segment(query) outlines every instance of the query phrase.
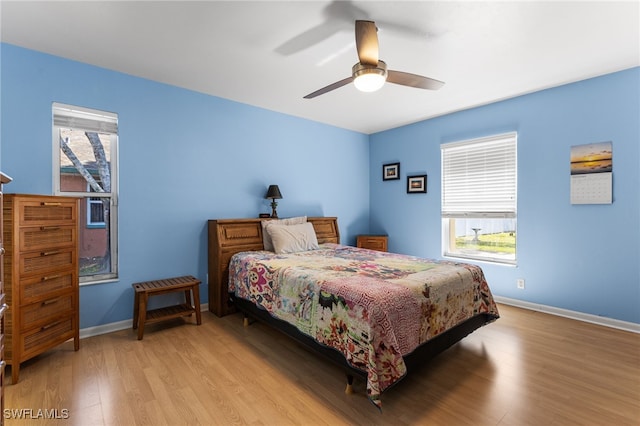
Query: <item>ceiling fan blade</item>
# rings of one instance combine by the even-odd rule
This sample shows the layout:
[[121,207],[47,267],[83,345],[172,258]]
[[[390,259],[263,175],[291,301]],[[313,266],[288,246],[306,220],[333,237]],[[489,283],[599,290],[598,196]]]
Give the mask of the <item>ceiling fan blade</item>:
[[376,24],[374,21],[357,20],[355,27],[356,46],[360,63],[366,65],[377,65],[379,58],[379,50]]
[[432,90],[439,90],[445,83],[441,81],[434,79],[410,73],[402,72],[400,71],[388,70],[387,81],[396,84],[417,88]]
[[353,81],[353,77],[349,77],[331,84],[316,91],[304,96],[304,99],[310,99],[326,93],[339,88]]

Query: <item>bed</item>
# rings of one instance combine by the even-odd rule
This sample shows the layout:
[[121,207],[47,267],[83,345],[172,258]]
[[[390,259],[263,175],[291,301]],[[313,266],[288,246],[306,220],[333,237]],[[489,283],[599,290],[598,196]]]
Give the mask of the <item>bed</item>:
[[224,315],[238,309],[247,316],[263,321],[292,337],[309,348],[343,367],[348,377],[348,390],[355,375],[366,380],[368,398],[380,408],[382,393],[400,380],[410,371],[420,366],[476,329],[497,319],[499,314],[482,270],[476,265],[446,261],[437,261],[340,245],[337,218],[295,218],[296,223],[265,222],[258,219],[214,220],[209,222],[209,275],[214,278],[210,283],[209,307],[215,314]]

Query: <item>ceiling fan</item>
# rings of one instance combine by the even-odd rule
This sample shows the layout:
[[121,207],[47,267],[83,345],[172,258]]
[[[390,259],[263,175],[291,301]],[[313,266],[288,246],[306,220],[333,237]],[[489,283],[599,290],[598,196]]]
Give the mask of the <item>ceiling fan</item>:
[[395,84],[424,89],[436,90],[443,86],[444,82],[419,75],[393,70],[388,70],[385,62],[379,59],[377,29],[375,22],[364,20],[355,20],[355,29],[356,46],[359,60],[352,68],[352,76],[331,84],[305,96],[304,99],[311,99],[341,87],[349,83],[353,82],[357,89],[367,92],[372,92],[381,88],[386,80]]

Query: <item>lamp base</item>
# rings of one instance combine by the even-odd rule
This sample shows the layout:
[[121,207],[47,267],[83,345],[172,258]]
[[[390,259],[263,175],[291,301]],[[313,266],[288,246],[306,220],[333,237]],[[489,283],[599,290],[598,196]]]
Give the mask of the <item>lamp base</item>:
[[276,200],[272,200],[271,206],[272,208],[271,218],[278,218],[277,209],[276,211],[277,204],[278,203],[274,201]]

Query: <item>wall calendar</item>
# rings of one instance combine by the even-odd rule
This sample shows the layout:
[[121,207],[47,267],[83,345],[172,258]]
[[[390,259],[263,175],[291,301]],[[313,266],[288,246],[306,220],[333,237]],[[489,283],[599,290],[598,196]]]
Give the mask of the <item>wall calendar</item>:
[[612,197],[612,142],[601,142],[574,146],[571,147],[571,183],[570,187],[571,199],[571,204],[611,204],[613,200]]

